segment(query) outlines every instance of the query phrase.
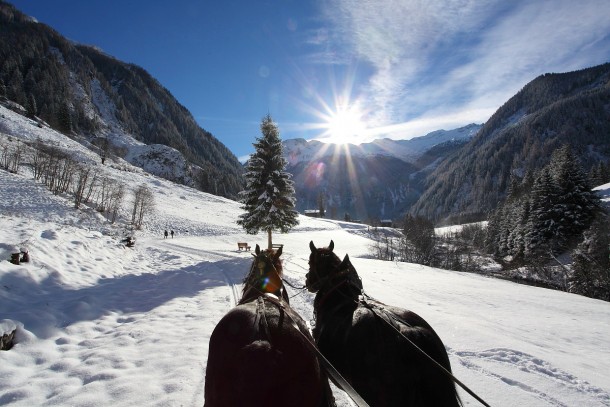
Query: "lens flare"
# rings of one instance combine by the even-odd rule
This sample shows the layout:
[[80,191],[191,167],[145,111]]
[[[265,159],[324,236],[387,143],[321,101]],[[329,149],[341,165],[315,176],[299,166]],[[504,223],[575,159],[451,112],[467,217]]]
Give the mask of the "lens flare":
[[305,184],[311,188],[319,185],[323,179],[326,169],[326,165],[322,162],[311,162],[307,167],[305,171]]

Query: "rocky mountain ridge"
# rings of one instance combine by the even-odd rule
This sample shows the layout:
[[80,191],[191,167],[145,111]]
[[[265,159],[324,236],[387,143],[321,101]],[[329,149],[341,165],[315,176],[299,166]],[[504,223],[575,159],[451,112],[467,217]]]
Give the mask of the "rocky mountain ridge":
[[[117,60],[94,47],[77,44],[65,38],[51,28],[25,15],[6,2],[0,0],[0,53],[3,57],[0,67],[0,97],[6,106],[13,109],[20,105],[24,114],[69,136],[98,148],[100,144],[108,145],[111,153],[141,166],[145,161],[157,161],[154,165],[147,165],[149,170],[160,176],[223,196],[235,198],[243,186],[243,169],[237,158],[217,139],[198,125],[192,115],[155,79],[140,67]],[[127,149],[132,152],[130,156],[123,155]]]

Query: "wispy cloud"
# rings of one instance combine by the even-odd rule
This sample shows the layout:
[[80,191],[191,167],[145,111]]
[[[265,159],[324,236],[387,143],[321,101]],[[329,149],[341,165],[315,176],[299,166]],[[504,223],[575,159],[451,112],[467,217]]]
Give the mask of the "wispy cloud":
[[352,92],[368,103],[371,125],[393,130],[390,136],[403,137],[405,129],[430,126],[429,130],[438,129],[440,124],[466,120],[483,122],[503,103],[528,82],[544,72],[564,72],[610,61],[610,2],[606,0],[540,0],[536,1],[474,0],[443,1],[439,0],[337,0],[325,2],[324,14],[330,23],[319,43],[334,42],[334,49],[343,49],[345,60],[360,60],[372,68],[371,75]]

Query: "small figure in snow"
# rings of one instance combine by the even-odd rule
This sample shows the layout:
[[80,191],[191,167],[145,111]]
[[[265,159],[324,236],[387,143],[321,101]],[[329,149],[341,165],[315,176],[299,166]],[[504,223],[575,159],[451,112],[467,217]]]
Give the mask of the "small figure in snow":
[[174,236],[174,232],[172,229],[171,231],[171,236],[172,240]]
[[21,252],[22,257],[21,258],[21,262],[29,262],[30,259],[28,250],[26,249],[21,249],[20,254]]
[[166,229],[164,232],[164,238],[165,240],[168,236],[168,232]]

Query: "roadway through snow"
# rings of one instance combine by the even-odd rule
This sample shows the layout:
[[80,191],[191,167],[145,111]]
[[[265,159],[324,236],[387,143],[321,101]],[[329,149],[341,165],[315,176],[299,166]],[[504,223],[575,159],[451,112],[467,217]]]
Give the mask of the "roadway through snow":
[[[176,238],[174,239],[165,239],[161,240],[155,239],[146,239],[145,244],[157,247],[164,250],[190,258],[203,273],[217,272],[221,275],[229,291],[230,301],[230,306],[227,311],[237,305],[241,297],[240,292],[242,283],[241,278],[237,278],[234,272],[230,272],[223,267],[216,265],[224,261],[231,262],[231,260],[243,260],[243,256],[236,253],[221,253],[217,250],[208,250],[185,245],[181,243],[181,239]],[[248,270],[244,269],[242,278]],[[210,261],[210,259],[217,259],[221,261]]]

